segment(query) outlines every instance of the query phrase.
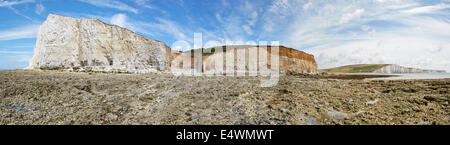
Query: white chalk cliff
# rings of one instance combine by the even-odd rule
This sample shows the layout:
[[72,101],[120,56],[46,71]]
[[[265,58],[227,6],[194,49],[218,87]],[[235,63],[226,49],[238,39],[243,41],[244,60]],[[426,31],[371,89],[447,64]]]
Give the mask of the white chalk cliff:
[[405,67],[398,65],[394,64],[390,64],[390,65],[385,66],[379,69],[374,71],[373,73],[444,73],[447,71],[441,70],[433,70],[421,69],[415,68]]
[[35,69],[53,69],[58,68],[81,69],[91,69],[95,71],[106,71],[111,72],[115,71],[128,72],[152,72],[170,69],[171,53],[171,49],[161,42],[141,36],[127,29],[107,24],[95,19],[79,19],[50,14],[47,19],[40,27],[34,50],[34,55],[30,63],[28,68]]

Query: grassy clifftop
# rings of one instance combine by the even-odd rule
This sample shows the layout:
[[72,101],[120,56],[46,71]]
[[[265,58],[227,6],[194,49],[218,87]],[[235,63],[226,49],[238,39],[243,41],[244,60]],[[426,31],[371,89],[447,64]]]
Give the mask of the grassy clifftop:
[[358,64],[356,65],[350,65],[333,68],[327,69],[320,70],[324,72],[339,73],[369,73],[379,69],[388,65],[390,64]]

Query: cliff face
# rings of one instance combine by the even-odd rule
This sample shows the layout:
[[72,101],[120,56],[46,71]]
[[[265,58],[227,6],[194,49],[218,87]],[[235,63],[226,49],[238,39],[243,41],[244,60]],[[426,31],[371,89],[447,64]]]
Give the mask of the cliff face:
[[[280,46],[278,50],[279,54],[278,60],[278,64],[272,64],[272,58],[274,54],[271,46],[258,48],[253,46],[232,46],[224,53],[218,50],[214,53],[204,54],[200,59],[200,63],[190,54],[174,52],[168,47],[164,43],[146,38],[135,33],[127,29],[106,24],[98,20],[90,19],[79,19],[50,14],[47,19],[40,27],[35,48],[33,57],[28,68],[35,69],[61,69],[59,68],[113,72],[130,72],[143,73],[161,71],[168,71],[171,69],[177,69],[171,71],[191,71],[192,66],[197,66],[196,73],[204,73],[219,72],[220,74],[237,72],[243,74],[253,73],[258,74],[274,71],[279,71],[284,72],[291,71],[307,73],[313,73],[317,72],[317,66],[314,56],[305,53],[291,48]],[[171,65],[176,65],[180,67],[171,67]],[[280,69],[273,70],[274,66]],[[227,72],[223,70],[234,70]],[[220,62],[220,68],[217,62]]]
[[445,71],[441,70],[431,70],[421,69],[405,67],[398,65],[392,64],[381,68],[373,72],[376,73],[445,73]]
[[41,26],[38,33],[36,45],[34,49],[34,55],[28,68],[54,69],[55,68],[68,68],[91,69],[95,71],[114,71],[137,72],[152,72],[160,70],[168,70],[171,59],[171,50],[164,43],[146,38],[135,33],[127,29],[116,26],[112,26],[104,23],[98,20],[90,19],[79,19],[50,14],[45,22]]
[[[283,71],[290,71],[308,73],[314,73],[318,72],[317,67],[318,67],[313,55],[308,54],[304,52],[290,48],[285,47],[280,45],[279,49],[280,61],[280,70]],[[269,47],[269,52],[271,52],[270,48],[272,47]]]
[[[201,70],[194,70],[194,72],[200,72],[207,74],[227,74],[250,75],[266,75],[273,71],[287,72],[289,71],[301,73],[318,73],[317,66],[314,56],[294,49],[281,46],[278,47],[278,59],[274,61],[279,63],[277,64],[272,64],[272,57],[276,57],[276,53],[271,46],[266,47],[244,46],[227,46],[226,51],[222,51],[223,47],[216,47],[214,53],[208,54],[203,54],[201,65],[198,61],[194,62],[195,59],[193,55],[189,53],[184,53],[176,58],[172,64],[177,69],[185,70],[187,69],[194,68],[194,66],[200,66]],[[190,56],[190,65],[183,64],[182,61],[189,60]]]

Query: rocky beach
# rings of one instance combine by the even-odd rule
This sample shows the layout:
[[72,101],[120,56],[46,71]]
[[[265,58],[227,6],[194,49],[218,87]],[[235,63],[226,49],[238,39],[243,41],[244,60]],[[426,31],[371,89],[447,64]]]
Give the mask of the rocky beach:
[[[28,66],[25,70],[0,71],[0,124],[14,125],[19,124],[54,125],[92,124],[145,125],[328,125],[332,124],[353,125],[365,124],[374,125],[382,124],[395,125],[449,125],[449,78],[406,80],[385,80],[386,77],[398,77],[391,73],[437,73],[446,71],[413,68],[392,64],[358,64],[320,70],[314,55],[274,43],[270,45],[220,45],[209,48],[199,48],[182,51],[173,50],[161,41],[151,39],[119,26],[108,24],[97,19],[67,17],[51,13],[39,28],[33,55]],[[261,85],[262,80],[279,73],[283,74],[276,81],[276,85]],[[177,72],[187,76],[176,76]]]
[[416,80],[370,80],[366,79],[380,76],[332,74],[311,75],[299,74],[290,74],[280,77],[278,84],[272,87],[260,87],[260,80],[265,77],[188,76],[178,76],[162,73],[137,74],[119,73],[109,73],[27,70],[17,70],[13,71],[0,71],[0,124],[16,125],[21,124],[127,124],[176,125],[194,125],[198,124],[229,125],[250,124],[263,125],[267,124],[286,125],[368,124],[373,125],[379,124],[398,125],[430,125],[434,124],[449,125],[449,96],[450,79]]

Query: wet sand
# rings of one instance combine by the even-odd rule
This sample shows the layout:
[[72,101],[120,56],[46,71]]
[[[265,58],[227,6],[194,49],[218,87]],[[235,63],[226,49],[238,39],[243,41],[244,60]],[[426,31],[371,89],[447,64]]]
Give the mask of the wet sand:
[[366,80],[367,77],[338,74],[309,75],[293,74],[282,76],[276,86],[264,88],[260,86],[260,81],[264,77],[228,77],[222,76],[206,77],[175,76],[167,74],[127,74],[93,73],[50,71],[0,71],[0,124],[150,124],[154,125],[161,124],[219,124],[258,124],[296,125],[311,124],[441,124],[449,125],[449,96],[450,79],[418,80]]

